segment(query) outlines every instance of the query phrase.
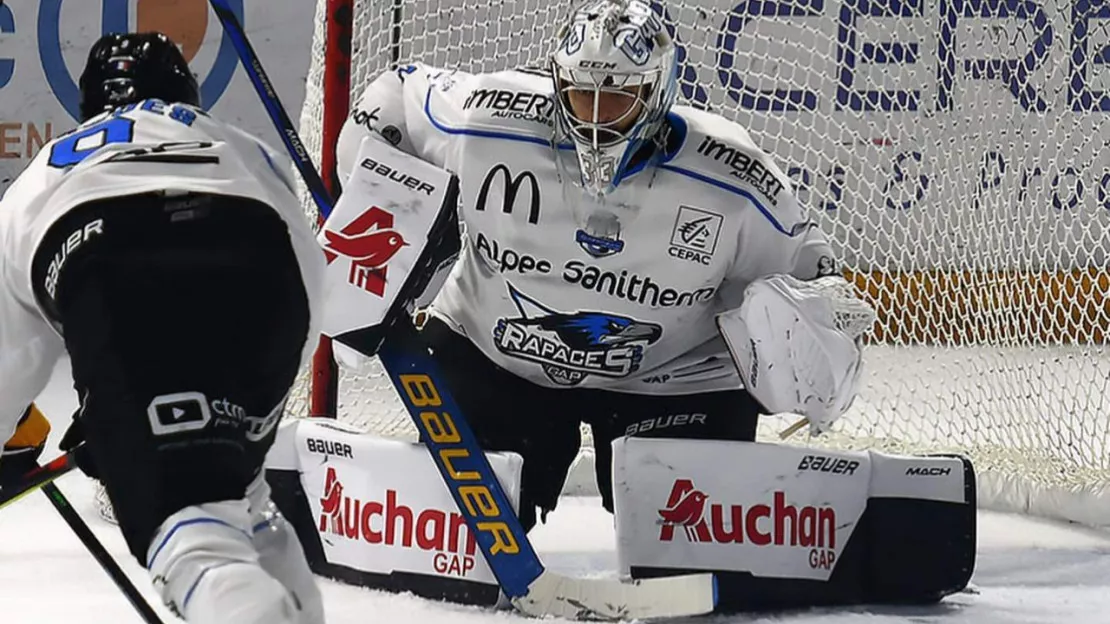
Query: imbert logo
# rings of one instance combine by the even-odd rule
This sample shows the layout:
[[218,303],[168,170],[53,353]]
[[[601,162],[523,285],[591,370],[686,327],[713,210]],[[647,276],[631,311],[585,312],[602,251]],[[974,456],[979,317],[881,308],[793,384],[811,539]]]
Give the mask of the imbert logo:
[[392,214],[374,205],[339,231],[327,230],[323,233],[326,239],[325,252],[328,265],[341,256],[350,260],[348,283],[380,297],[384,296],[387,273],[386,263],[403,247],[407,245],[401,233],[393,228],[394,218]]

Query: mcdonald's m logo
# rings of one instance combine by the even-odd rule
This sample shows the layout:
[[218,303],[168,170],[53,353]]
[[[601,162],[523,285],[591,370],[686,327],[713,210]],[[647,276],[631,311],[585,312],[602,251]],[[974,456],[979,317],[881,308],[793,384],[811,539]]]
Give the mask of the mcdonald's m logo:
[[538,224],[540,213],[540,202],[539,185],[535,176],[531,171],[525,171],[514,177],[508,167],[504,164],[496,164],[487,174],[479,191],[476,204],[476,211],[485,211],[491,186],[496,178],[501,177],[503,185],[502,204],[502,213],[507,214],[512,214],[516,203],[516,198],[522,184],[526,179],[530,184],[530,207],[528,215],[528,222],[532,224]]

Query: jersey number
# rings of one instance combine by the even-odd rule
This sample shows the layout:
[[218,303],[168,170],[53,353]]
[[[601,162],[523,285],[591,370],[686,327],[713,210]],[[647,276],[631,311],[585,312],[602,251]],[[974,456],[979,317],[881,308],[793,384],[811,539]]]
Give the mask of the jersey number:
[[132,141],[134,130],[134,121],[123,117],[112,117],[61,139],[52,147],[48,164],[57,168],[64,168],[76,165],[105,145],[116,143],[127,143]]

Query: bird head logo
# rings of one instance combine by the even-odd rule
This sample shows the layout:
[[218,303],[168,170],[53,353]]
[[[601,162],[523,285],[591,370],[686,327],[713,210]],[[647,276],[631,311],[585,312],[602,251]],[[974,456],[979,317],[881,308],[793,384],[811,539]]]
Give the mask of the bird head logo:
[[328,228],[324,232],[325,253],[329,264],[339,256],[350,259],[353,263],[368,269],[376,269],[384,267],[393,256],[403,247],[408,245],[401,233],[394,228],[394,218],[392,214],[378,206],[372,206],[337,232]]
[[394,214],[377,206],[370,206],[343,227],[333,229],[334,214],[317,239],[323,247],[326,261],[330,267],[339,256],[349,260],[343,276],[349,284],[381,298],[386,291],[388,263],[402,248],[408,245],[401,231],[394,228]]
[[672,541],[675,526],[682,526],[690,541],[700,542],[709,540],[708,529],[703,516],[708,497],[705,493],[696,489],[691,479],[677,479],[673,486],[665,508],[657,511],[663,523],[660,537],[661,541]]
[[399,232],[388,229],[384,230],[376,230],[353,236],[349,236],[341,232],[325,231],[326,243],[326,249],[338,255],[344,256],[364,267],[374,269],[383,267],[402,247],[408,244]]
[[321,507],[320,532],[326,531],[327,527],[327,522],[329,518],[336,516],[340,513],[340,505],[343,493],[343,485],[338,479],[336,469],[329,467],[326,474],[324,490],[324,496],[320,499]]

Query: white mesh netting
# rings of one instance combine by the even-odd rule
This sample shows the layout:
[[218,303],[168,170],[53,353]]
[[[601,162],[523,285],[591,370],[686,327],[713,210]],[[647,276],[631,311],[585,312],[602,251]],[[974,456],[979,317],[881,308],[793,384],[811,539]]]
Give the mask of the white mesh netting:
[[[758,144],[788,171],[799,195],[834,242],[850,277],[880,313],[876,336],[866,351],[863,393],[829,439],[793,441],[918,452],[961,451],[977,463],[982,502],[1096,524],[1110,524],[1110,508],[1100,494],[1110,475],[1108,394],[1110,357],[1106,342],[1110,191],[1110,6],[1086,0],[684,0],[667,3],[663,18],[679,42],[684,101],[709,108],[748,127]],[[556,26],[570,4],[545,0],[359,0],[355,3],[352,78],[355,93],[379,72],[413,60],[472,71],[487,71],[540,62],[549,51]],[[415,436],[382,371],[373,362],[360,370],[344,369],[340,379],[339,417],[386,435]],[[301,127],[306,143],[320,156],[324,0],[318,0],[317,41]],[[303,375],[289,409],[294,416],[306,413],[307,377]],[[771,439],[793,419],[766,418],[760,436]]]

